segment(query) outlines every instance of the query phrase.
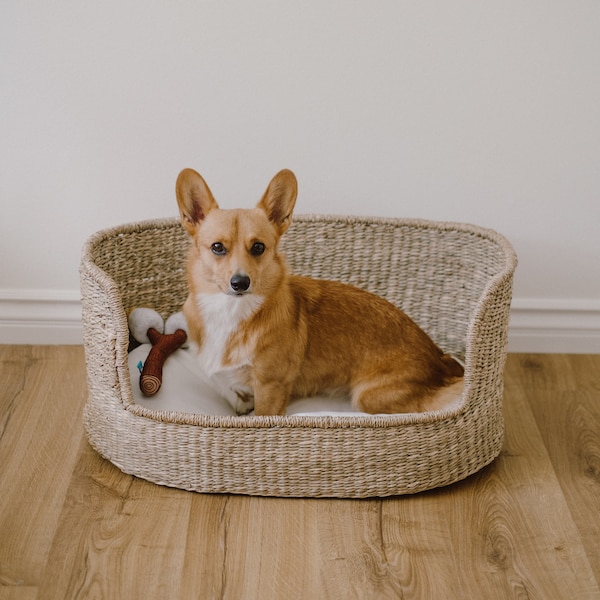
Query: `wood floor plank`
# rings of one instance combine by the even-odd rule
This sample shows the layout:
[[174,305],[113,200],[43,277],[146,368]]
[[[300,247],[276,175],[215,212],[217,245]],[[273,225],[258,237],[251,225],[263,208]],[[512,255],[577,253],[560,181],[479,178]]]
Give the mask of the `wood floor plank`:
[[[577,525],[591,565],[597,580],[600,580],[600,481],[600,356],[584,356],[574,355],[566,357],[545,357],[545,365],[554,372],[552,377],[545,377],[538,373],[537,385],[529,390],[528,399],[566,500],[574,520]],[[512,359],[520,364],[520,374],[527,370],[527,356],[519,356]],[[554,383],[558,378],[564,383],[558,391]],[[565,371],[565,360],[569,368]]]
[[307,546],[311,547],[316,555],[320,555],[312,527],[319,521],[309,501],[291,499],[254,498],[236,500],[244,504],[242,510],[226,513],[228,523],[227,548],[238,547],[242,552],[227,552],[223,566],[224,598],[232,599],[241,597],[256,598],[301,598],[306,596],[313,585],[318,582],[319,565],[315,563],[314,556],[307,556]]
[[[568,355],[568,361],[573,374],[572,389],[576,390],[596,392],[600,392],[600,354],[592,355]],[[600,396],[596,396],[596,403],[600,402]]]
[[81,411],[86,393],[83,348],[70,346],[56,347],[0,346],[0,369],[3,379],[0,406],[0,534],[0,582],[18,582],[19,586],[35,587],[39,584],[62,508],[68,483],[82,434]]
[[387,569],[396,583],[397,598],[433,598],[456,599],[464,597],[458,572],[460,567],[457,563],[454,551],[449,520],[451,495],[444,490],[434,490],[426,493],[405,497],[382,500],[381,510],[382,514],[381,531]]
[[402,590],[404,583],[401,576],[401,564],[395,561],[397,557],[392,550],[394,539],[390,534],[389,527],[393,520],[382,508],[387,503],[393,503],[392,499],[384,500],[332,500],[325,504],[315,501],[318,541],[316,548],[320,551],[319,589],[310,590],[317,598],[319,590],[323,590],[325,598],[376,599],[374,598],[391,599],[403,596]]
[[453,487],[454,517],[452,538],[455,542],[455,551],[460,558],[460,574],[465,597],[475,597],[485,589],[487,598],[598,598],[599,589],[578,530],[573,520],[552,464],[528,402],[528,393],[513,388],[505,397],[506,436],[503,454],[492,465],[462,484]]
[[234,553],[238,551],[229,537],[231,514],[247,515],[247,506],[250,498],[225,495],[199,495],[192,495],[188,530],[185,545],[185,559],[183,568],[181,597],[190,598],[196,597],[199,589],[204,591],[206,598],[224,598],[227,581],[225,566],[228,553]]
[[[372,500],[323,500],[198,496],[194,498],[184,576],[187,588],[191,592],[204,582],[206,597],[276,599],[280,598],[367,599],[410,597],[429,598],[462,598],[459,592],[448,594],[456,579],[456,567],[442,521],[434,524],[428,509],[434,504],[443,509],[435,499],[421,503],[419,498]],[[419,514],[412,524],[408,523],[411,514]]]
[[[361,501],[198,496],[194,500],[187,544],[188,548],[184,581],[192,590],[204,581],[207,597],[276,599],[282,598],[396,598],[397,581],[387,571],[381,543],[379,500]],[[215,532],[217,537],[211,539],[210,532]]]
[[12,586],[4,586],[0,584],[0,600],[37,600],[38,589],[36,587],[20,586],[16,587]]
[[126,598],[130,600],[159,600],[179,597],[179,588],[183,566],[191,496],[187,492],[155,485],[125,474],[99,456],[86,441],[82,441],[77,465],[66,497],[65,504],[41,585],[40,599],[67,598],[71,599],[104,598]]
[[570,360],[570,355],[532,354],[508,354],[505,372],[505,389],[509,391],[514,388],[520,391],[552,390],[556,391],[560,390],[567,391],[577,387],[577,378],[572,369],[572,364]]

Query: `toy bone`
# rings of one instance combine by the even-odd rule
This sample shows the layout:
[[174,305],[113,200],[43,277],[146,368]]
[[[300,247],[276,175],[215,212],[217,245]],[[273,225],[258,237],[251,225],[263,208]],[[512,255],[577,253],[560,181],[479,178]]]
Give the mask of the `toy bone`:
[[162,382],[162,374],[163,366],[166,360],[171,354],[185,343],[187,339],[187,333],[182,329],[177,329],[173,334],[162,334],[154,328],[150,328],[147,333],[151,343],[152,347],[144,364],[140,378],[140,390],[147,396],[151,396],[157,393],[161,386]]
[[150,343],[152,347],[142,368],[139,383],[142,393],[147,396],[151,396],[157,393],[162,384],[162,372],[165,361],[174,351],[186,344],[187,338],[185,319],[182,313],[173,314],[164,324],[161,316],[154,310],[147,308],[135,308],[129,315],[129,327],[134,338],[141,343]]

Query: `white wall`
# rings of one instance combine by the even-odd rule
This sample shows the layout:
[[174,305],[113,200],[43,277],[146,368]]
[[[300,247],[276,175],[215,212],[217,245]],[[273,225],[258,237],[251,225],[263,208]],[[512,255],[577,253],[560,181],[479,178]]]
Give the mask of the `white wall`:
[[512,349],[600,351],[600,4],[595,1],[505,2],[324,0],[306,2],[111,0],[101,2],[4,0],[0,22],[0,68],[2,100],[0,114],[0,335],[5,341],[41,339],[23,336],[21,330],[66,325],[69,319],[51,315],[77,307],[79,250],[86,237],[96,230],[125,222],[176,214],[173,186],[178,170],[189,165],[203,173],[223,206],[253,205],[277,169],[291,167],[301,182],[297,211],[419,217],[472,222],[499,230],[513,242],[520,259],[515,288]]

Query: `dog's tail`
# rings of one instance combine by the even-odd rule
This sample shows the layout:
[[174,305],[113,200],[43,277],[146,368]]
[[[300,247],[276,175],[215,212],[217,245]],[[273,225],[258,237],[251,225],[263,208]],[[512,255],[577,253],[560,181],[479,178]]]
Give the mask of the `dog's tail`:
[[438,389],[426,402],[426,411],[441,410],[447,410],[457,408],[461,405],[464,391],[464,379],[461,377],[453,380],[446,385]]
[[448,354],[444,354],[442,357],[442,362],[445,368],[445,379],[450,381],[456,378],[462,378],[464,375],[464,369],[463,365],[458,362],[455,358]]
[[444,368],[443,385],[436,390],[428,399],[425,403],[427,411],[457,408],[461,405],[464,389],[464,368],[455,358],[445,353],[441,358]]

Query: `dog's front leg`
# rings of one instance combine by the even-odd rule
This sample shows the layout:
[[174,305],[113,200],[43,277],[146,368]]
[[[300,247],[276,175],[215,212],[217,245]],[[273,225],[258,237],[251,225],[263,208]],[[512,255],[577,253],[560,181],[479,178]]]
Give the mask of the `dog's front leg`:
[[285,415],[288,401],[291,394],[292,384],[280,381],[269,381],[267,382],[259,382],[255,383],[254,392],[254,415],[259,416]]

